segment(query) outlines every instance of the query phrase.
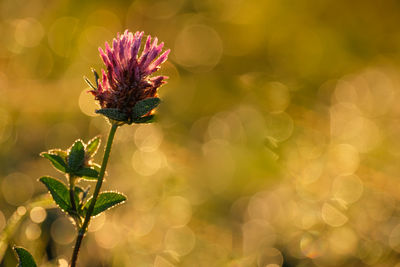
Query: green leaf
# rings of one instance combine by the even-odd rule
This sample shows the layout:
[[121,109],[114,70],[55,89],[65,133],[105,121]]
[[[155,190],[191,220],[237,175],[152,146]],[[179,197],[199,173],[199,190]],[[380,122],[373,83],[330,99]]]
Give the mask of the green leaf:
[[[123,202],[127,199],[126,198],[123,194],[115,192],[102,192],[104,193],[100,193],[95,204],[92,216],[95,216],[108,209],[113,207],[114,206]],[[84,211],[88,209],[92,200],[92,198],[90,198],[86,203],[84,207]]]
[[95,169],[97,172],[100,172],[101,168],[101,166],[97,164],[93,163],[91,164],[91,168]]
[[95,155],[100,145],[100,136],[97,136],[95,137],[89,141],[86,147],[86,153],[89,158]]
[[51,154],[46,152],[42,152],[40,155],[45,158],[47,158],[51,162],[54,167],[62,172],[67,172],[67,165],[63,158],[60,156],[55,154]]
[[69,153],[68,158],[68,165],[71,170],[74,171],[78,170],[82,165],[84,160],[85,154],[85,148],[82,141],[80,140],[76,140],[74,144],[72,146]]
[[91,69],[93,73],[95,78],[96,88],[98,88],[98,84],[99,76],[95,69],[91,68],[93,69]]
[[15,247],[13,248],[16,253],[17,254],[19,263],[18,263],[17,267],[35,267],[37,266],[33,257],[27,250],[21,247]]
[[47,188],[52,196],[56,204],[63,210],[67,212],[71,209],[70,199],[69,194],[69,192],[66,186],[60,181],[54,178],[49,177],[45,176],[40,178],[39,181],[43,183]]
[[154,122],[155,118],[155,116],[153,115],[149,115],[149,116],[137,118],[132,121],[134,123],[140,124],[143,123],[150,123]]
[[153,98],[147,98],[136,103],[134,107],[133,108],[132,114],[132,118],[135,119],[139,118],[145,115],[151,111],[159,105],[160,101],[160,99],[155,97]]
[[88,85],[94,90],[97,91],[97,89],[92,83],[85,75],[83,78]]
[[117,121],[126,121],[127,119],[127,118],[126,114],[122,113],[119,109],[113,108],[104,108],[95,111],[96,113],[101,114],[109,118],[110,119]]
[[76,175],[83,178],[83,179],[92,180],[97,180],[97,179],[99,172],[93,168],[83,167],[76,171],[75,174]]
[[52,149],[47,152],[50,154],[52,154],[57,155],[63,158],[66,163],[66,160],[68,156],[68,155],[67,151],[66,151],[59,149]]

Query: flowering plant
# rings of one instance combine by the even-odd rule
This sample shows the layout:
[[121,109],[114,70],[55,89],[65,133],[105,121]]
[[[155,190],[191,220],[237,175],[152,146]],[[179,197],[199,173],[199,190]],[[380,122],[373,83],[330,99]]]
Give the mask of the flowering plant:
[[[78,234],[71,258],[71,267],[76,266],[81,243],[86,233],[92,217],[98,215],[106,210],[124,202],[127,198],[120,192],[100,192],[104,177],[113,141],[117,128],[125,124],[140,123],[149,123],[153,121],[155,108],[159,105],[160,101],[157,95],[157,90],[166,82],[167,76],[149,76],[159,69],[162,63],[166,61],[170,50],[162,53],[163,43],[158,44],[158,39],[148,36],[142,52],[139,54],[144,32],[131,33],[127,29],[122,35],[118,34],[113,40],[112,47],[106,42],[105,49],[99,48],[101,57],[107,69],[102,71],[101,79],[96,71],[92,69],[95,79],[93,84],[88,78],[84,78],[91,88],[91,92],[101,107],[96,113],[104,115],[109,121],[111,126],[101,165],[94,163],[93,158],[100,145],[100,137],[95,137],[86,144],[81,140],[76,140],[68,150],[54,149],[41,153],[41,157],[47,158],[57,170],[65,174],[69,185],[65,185],[61,180],[46,176],[39,179],[47,188],[53,199],[60,209],[66,213],[72,220],[77,228]],[[32,267],[36,266],[33,257],[24,249],[20,247],[14,247],[19,259],[19,266],[27,266]],[[89,188],[82,188],[76,184],[82,179],[96,182],[93,195],[89,198]]]

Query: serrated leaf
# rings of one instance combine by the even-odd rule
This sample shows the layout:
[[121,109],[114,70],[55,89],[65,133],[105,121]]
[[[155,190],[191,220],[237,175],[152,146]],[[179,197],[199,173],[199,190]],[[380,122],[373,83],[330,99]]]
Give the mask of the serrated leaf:
[[45,158],[47,158],[51,162],[54,167],[62,172],[67,172],[67,165],[63,158],[60,156],[55,154],[51,154],[46,152],[42,152],[40,155]]
[[117,121],[126,121],[127,119],[127,115],[119,111],[119,109],[113,108],[104,108],[94,111],[98,114],[101,114],[109,118],[110,119]]
[[132,118],[135,119],[139,118],[145,115],[151,111],[159,105],[160,101],[160,99],[155,97],[153,98],[148,98],[137,102],[133,108],[132,114]]
[[88,85],[94,90],[97,91],[97,87],[95,87],[89,79],[85,76],[83,78]]
[[82,168],[80,168],[77,172],[76,170],[75,175],[84,178],[82,179],[91,180],[97,180],[97,178],[99,173],[96,169],[92,168],[84,167]]
[[81,140],[76,140],[74,144],[72,146],[69,152],[68,159],[68,165],[71,170],[74,171],[78,170],[82,165],[84,160],[85,154],[85,148]]
[[100,136],[95,136],[97,137],[92,138],[88,143],[86,147],[86,156],[89,158],[95,155],[100,145],[100,140],[101,142]]
[[15,247],[13,248],[18,257],[18,263],[17,267],[35,267],[37,266],[33,257],[27,250],[21,247]]
[[54,200],[57,205],[63,210],[67,212],[71,209],[71,204],[68,190],[64,183],[54,178],[45,176],[46,177],[42,177],[38,180],[41,182],[46,186]]
[[95,78],[96,88],[98,88],[98,84],[99,76],[95,69],[92,68],[92,72],[93,72]]
[[[115,192],[102,192],[104,193],[100,193],[95,204],[92,216],[95,216],[108,209],[113,207],[114,206],[123,202],[127,199],[126,198],[123,194]],[[92,198],[90,198],[86,203],[84,206],[84,210],[88,209],[92,200]]]
[[153,115],[149,115],[149,116],[137,118],[132,120],[134,121],[131,122],[139,124],[144,123],[150,123],[154,122],[155,116]]

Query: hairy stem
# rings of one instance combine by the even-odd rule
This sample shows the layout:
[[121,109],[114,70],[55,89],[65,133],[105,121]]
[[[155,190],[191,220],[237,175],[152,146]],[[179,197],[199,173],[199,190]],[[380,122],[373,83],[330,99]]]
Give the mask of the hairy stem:
[[112,123],[107,142],[100,171],[96,185],[93,195],[93,198],[86,214],[83,224],[78,233],[78,234],[73,252],[71,260],[71,267],[75,267],[77,262],[78,255],[82,241],[83,237],[84,237],[90,222],[91,216],[93,212],[95,204],[101,188],[110,153],[112,144],[114,137],[116,131],[118,127],[118,124]]

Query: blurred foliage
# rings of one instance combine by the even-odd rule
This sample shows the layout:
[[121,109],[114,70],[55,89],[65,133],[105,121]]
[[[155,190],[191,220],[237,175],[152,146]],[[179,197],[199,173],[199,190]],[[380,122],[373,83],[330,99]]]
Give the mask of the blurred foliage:
[[[161,88],[157,124],[124,126],[117,132],[104,189],[118,189],[128,197],[127,204],[94,219],[82,249],[80,266],[269,266],[400,266],[400,212],[399,208],[400,112],[400,32],[399,28],[400,2],[393,0],[369,1],[211,0],[93,1],[1,0],[0,8],[0,230],[4,229],[13,212],[47,190],[36,180],[43,175],[57,175],[38,152],[56,148],[66,149],[76,138],[88,140],[97,134],[106,135],[108,124],[94,112],[96,106],[82,77],[91,77],[90,67],[100,70],[102,66],[97,49],[119,32],[142,30],[162,40],[173,52],[161,72],[170,77],[168,84]],[[32,209],[9,242],[27,247],[41,266],[67,266],[75,233],[71,222],[57,210]],[[7,267],[17,265],[12,250],[8,248],[0,264]]]

